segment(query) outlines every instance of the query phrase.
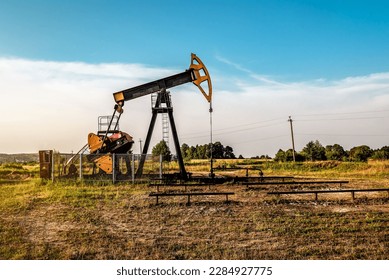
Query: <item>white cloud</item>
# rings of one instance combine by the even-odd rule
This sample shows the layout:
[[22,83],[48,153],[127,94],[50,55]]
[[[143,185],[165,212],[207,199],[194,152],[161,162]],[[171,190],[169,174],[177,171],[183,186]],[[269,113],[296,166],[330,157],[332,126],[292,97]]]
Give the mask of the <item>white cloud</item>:
[[170,74],[175,71],[133,64],[89,64],[77,62],[57,62],[35,61],[20,59],[2,59],[0,61],[0,98],[1,102],[0,109],[1,114],[0,125],[4,135],[13,135],[17,137],[4,137],[0,140],[2,152],[31,152],[41,149],[56,149],[68,151],[75,150],[86,141],[88,131],[96,131],[98,115],[112,115],[114,103],[112,93],[144,82],[149,80]]
[[[233,147],[237,155],[253,156],[263,154],[273,155],[280,148],[286,149],[290,147],[289,124],[286,120],[290,114],[294,120],[297,150],[301,149],[308,141],[318,139],[323,145],[338,143],[347,148],[358,145],[365,144],[375,147],[381,147],[389,144],[389,131],[386,125],[389,115],[389,73],[380,73],[357,77],[350,77],[335,81],[328,81],[324,79],[302,82],[279,82],[272,78],[264,75],[259,75],[237,64],[218,58],[222,61],[249,75],[247,79],[228,77],[217,69],[209,69],[213,81],[214,91],[213,108],[214,140]],[[0,152],[12,153],[17,152],[34,152],[40,149],[55,149],[66,152],[75,151],[85,144],[88,132],[97,131],[97,116],[112,114],[114,101],[111,93],[177,73],[185,69],[167,69],[136,64],[90,64],[79,62],[64,62],[34,61],[22,59],[0,58],[0,127],[3,131],[0,143]],[[208,104],[196,87],[189,84],[171,89],[175,119],[181,142],[193,145],[209,142],[209,121]],[[126,103],[121,121],[121,129],[130,133],[136,141],[140,138],[145,139],[151,115],[150,97],[143,97]],[[154,142],[159,141],[161,135],[160,126],[156,125]],[[133,150],[138,153],[138,143]],[[228,80],[228,84],[222,82]]]

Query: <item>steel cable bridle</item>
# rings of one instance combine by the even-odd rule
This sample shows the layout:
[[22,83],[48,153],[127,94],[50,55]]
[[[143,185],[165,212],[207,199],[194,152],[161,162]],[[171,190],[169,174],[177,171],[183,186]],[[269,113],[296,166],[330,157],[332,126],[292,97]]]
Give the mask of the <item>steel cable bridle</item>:
[[210,177],[212,178],[214,177],[213,170],[213,134],[212,117],[213,110],[212,106],[212,102],[210,102],[210,106],[209,110],[210,116],[210,161]]

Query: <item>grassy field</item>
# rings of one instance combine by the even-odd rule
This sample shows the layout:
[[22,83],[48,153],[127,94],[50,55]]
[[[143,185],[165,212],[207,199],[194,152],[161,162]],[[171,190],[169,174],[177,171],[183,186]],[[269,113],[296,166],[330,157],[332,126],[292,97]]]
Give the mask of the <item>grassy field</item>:
[[[226,184],[211,187],[218,190],[236,192],[229,203],[225,203],[223,197],[193,197],[191,205],[187,206],[185,197],[161,199],[161,204],[155,206],[155,199],[147,195],[156,189],[143,185],[94,185],[78,182],[45,182],[37,178],[38,166],[28,165],[2,164],[0,170],[0,259],[389,259],[389,200],[387,192],[359,194],[353,201],[349,194],[329,194],[316,201],[310,195],[275,197],[265,194],[271,187],[260,190],[246,190],[244,186]],[[215,166],[238,167],[250,168],[249,175],[257,176],[259,168],[267,175],[293,175],[299,177],[308,177],[338,179],[349,179],[351,188],[389,187],[389,162],[350,163],[324,162],[297,164],[288,163],[280,164],[255,160],[216,161]],[[187,164],[189,172],[208,173],[207,161],[194,161]],[[245,175],[246,171],[228,169],[217,174]]]

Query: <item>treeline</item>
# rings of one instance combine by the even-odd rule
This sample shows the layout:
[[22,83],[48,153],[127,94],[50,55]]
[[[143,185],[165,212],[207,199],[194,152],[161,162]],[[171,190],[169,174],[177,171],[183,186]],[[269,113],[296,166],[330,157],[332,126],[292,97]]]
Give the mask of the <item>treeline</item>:
[[185,160],[198,159],[207,159],[211,158],[211,149],[212,151],[212,158],[217,159],[234,159],[236,158],[233,152],[233,148],[229,146],[225,146],[220,143],[222,142],[215,142],[212,146],[209,142],[209,144],[190,146],[184,143],[181,147],[181,151],[182,155]]
[[[308,142],[304,148],[299,152],[295,151],[295,160],[300,162],[305,161],[320,161],[327,160],[348,161],[365,162],[369,159],[382,160],[389,160],[389,146],[385,146],[379,149],[372,149],[366,145],[356,146],[349,150],[345,150],[341,145],[337,144],[324,146],[317,140]],[[211,159],[211,148],[212,150],[212,157],[215,159],[235,159],[236,157],[233,152],[233,148],[229,146],[225,146],[219,142],[215,142],[213,145],[209,144],[190,146],[184,143],[181,147],[181,152],[184,160],[199,159]],[[163,159],[169,161],[171,158],[170,150],[164,141],[162,141],[153,148],[152,155],[163,155]],[[293,161],[293,150],[291,149],[285,150],[279,149],[273,160],[282,162]],[[253,158],[264,159],[271,159],[271,157],[262,155],[262,156],[251,157]],[[243,158],[240,154],[238,158],[243,159]]]
[[[344,149],[341,145],[337,144],[324,146],[317,140],[315,141],[311,141],[299,152],[295,152],[295,161],[312,161],[327,160],[350,161],[365,162],[369,159],[384,160],[389,160],[389,146],[385,146],[379,149],[371,149],[368,145],[363,145],[354,147],[348,151]],[[293,161],[293,150],[291,149],[284,151],[280,149],[275,156],[274,160],[284,162],[289,161]]]
[[[214,145],[209,144],[190,146],[184,143],[181,147],[181,153],[184,159],[184,160],[199,159],[211,159],[211,149],[212,151],[212,158],[217,159],[234,159],[236,158],[231,147],[222,145],[219,141],[212,144]],[[164,161],[169,161],[173,158],[169,148],[166,143],[166,142],[162,140],[152,148],[152,156],[157,156],[162,155]]]
[[31,153],[11,154],[2,154],[4,153],[0,154],[0,163],[8,163],[12,162],[23,163],[27,163],[38,162],[39,160],[39,158],[38,153]]

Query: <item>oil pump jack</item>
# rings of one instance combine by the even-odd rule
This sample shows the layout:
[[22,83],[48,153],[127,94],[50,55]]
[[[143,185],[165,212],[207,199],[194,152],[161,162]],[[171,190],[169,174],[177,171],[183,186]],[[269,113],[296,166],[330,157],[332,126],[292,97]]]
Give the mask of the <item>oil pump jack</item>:
[[[111,131],[112,120],[116,118],[118,122],[123,112],[124,102],[137,98],[154,93],[158,94],[155,104],[152,109],[152,115],[147,135],[144,144],[142,154],[136,174],[136,178],[142,177],[143,169],[157,116],[160,113],[167,113],[169,117],[171,130],[180,171],[179,178],[185,180],[189,178],[185,168],[173,115],[173,109],[170,95],[167,89],[187,83],[191,82],[196,85],[209,103],[211,109],[212,93],[212,86],[210,77],[207,69],[200,59],[193,52],[191,55],[191,63],[188,69],[181,73],[177,74],[151,82],[113,93],[113,96],[116,103],[112,117],[106,132],[102,135],[97,135],[91,132],[88,136],[88,145],[90,153],[98,167],[106,173],[112,173],[112,154],[117,153],[126,153],[130,151],[133,143],[132,137],[128,134],[120,131],[116,131],[116,125]],[[112,135],[108,136],[109,132]]]

